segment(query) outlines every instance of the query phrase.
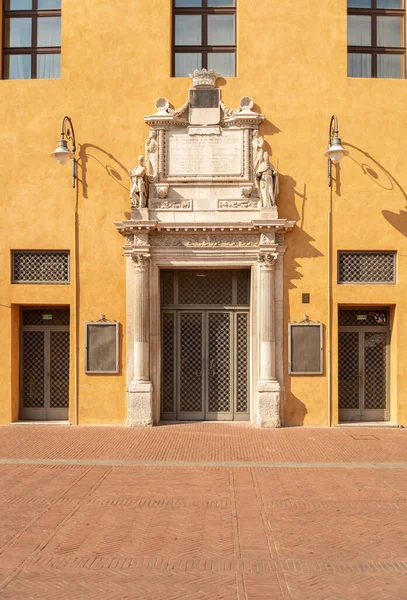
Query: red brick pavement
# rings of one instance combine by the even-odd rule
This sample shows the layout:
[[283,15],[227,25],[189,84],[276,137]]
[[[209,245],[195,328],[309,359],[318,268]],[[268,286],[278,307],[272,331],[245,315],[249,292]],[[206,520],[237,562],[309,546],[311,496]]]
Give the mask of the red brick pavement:
[[288,428],[268,430],[255,428],[247,424],[203,423],[167,425],[152,428],[100,427],[39,426],[35,425],[0,426],[0,458],[85,459],[109,459],[187,461],[223,461],[310,462],[319,461],[400,462],[407,461],[407,429],[355,428]]
[[[242,426],[200,424],[162,427],[150,430],[129,430],[124,428],[0,427],[0,598],[29,600],[65,599],[160,600],[258,600],[273,599],[296,600],[384,600],[407,599],[407,432],[396,430],[322,430],[306,429],[261,431]],[[79,458],[163,461],[154,466],[141,464],[137,466],[79,465],[68,462]],[[245,466],[176,466],[175,461],[251,461]],[[307,466],[303,462],[395,463],[363,468]],[[1,458],[29,458],[32,464],[1,464]],[[294,461],[299,466],[273,468],[255,464]],[[35,464],[35,458],[66,459],[66,464]]]

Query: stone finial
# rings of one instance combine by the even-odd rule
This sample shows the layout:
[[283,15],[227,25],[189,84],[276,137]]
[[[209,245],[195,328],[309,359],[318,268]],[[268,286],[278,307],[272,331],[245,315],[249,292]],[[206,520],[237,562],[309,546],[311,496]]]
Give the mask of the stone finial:
[[214,69],[207,70],[205,68],[201,70],[196,69],[188,76],[192,79],[194,88],[214,87],[216,80],[219,76]]

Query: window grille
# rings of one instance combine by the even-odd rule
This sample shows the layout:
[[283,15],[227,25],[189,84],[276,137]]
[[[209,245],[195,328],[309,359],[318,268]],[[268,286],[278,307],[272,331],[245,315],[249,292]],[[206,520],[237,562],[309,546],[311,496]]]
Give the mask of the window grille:
[[396,254],[393,252],[339,252],[338,259],[338,283],[372,283],[376,284],[385,283],[395,283],[396,275]]
[[16,251],[12,253],[12,283],[25,283],[29,284],[40,283],[64,284],[69,283],[69,251]]

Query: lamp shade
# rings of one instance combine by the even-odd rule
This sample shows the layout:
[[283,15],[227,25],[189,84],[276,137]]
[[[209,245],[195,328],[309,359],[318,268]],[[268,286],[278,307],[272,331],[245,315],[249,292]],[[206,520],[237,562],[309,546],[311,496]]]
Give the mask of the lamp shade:
[[342,146],[340,137],[335,137],[330,144],[328,150],[323,154],[326,156],[335,164],[339,163],[343,157],[348,155],[350,153]]
[[71,150],[69,150],[66,140],[60,139],[57,147],[51,155],[53,157],[62,165],[67,164],[68,161],[73,158],[73,154]]

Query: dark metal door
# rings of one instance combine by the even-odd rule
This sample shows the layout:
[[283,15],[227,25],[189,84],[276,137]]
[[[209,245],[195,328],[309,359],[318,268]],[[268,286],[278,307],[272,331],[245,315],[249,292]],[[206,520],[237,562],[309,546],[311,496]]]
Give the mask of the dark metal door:
[[166,420],[249,420],[249,332],[250,274],[249,270],[206,270],[163,271],[161,275],[161,417]]
[[339,383],[339,421],[381,421],[389,419],[388,379],[389,350],[388,345],[388,332],[386,327],[346,327],[339,330],[339,363],[338,367]]
[[22,325],[20,341],[21,348],[20,385],[20,420],[67,420],[69,404],[69,367],[70,341],[69,326],[63,325],[34,325]]
[[191,420],[247,420],[249,413],[249,312],[243,311],[212,310],[186,311],[162,312],[162,415],[164,419]]

